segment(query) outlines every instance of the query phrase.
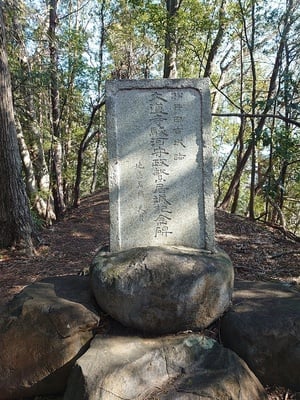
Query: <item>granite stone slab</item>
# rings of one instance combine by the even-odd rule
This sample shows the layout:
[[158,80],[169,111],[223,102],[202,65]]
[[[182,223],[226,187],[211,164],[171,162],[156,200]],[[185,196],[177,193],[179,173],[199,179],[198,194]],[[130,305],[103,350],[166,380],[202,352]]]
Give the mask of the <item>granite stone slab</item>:
[[106,83],[107,134],[108,140],[110,203],[111,233],[110,251],[118,251],[135,247],[171,245],[210,250],[214,250],[214,213],[211,132],[210,96],[207,79],[164,79],[162,80],[113,80]]

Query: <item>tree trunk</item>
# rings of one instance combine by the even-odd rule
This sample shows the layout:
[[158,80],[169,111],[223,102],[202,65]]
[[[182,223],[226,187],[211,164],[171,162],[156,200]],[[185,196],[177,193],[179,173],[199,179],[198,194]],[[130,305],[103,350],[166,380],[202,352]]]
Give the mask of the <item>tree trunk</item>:
[[98,134],[96,147],[93,165],[93,169],[92,180],[91,184],[90,191],[91,194],[95,192],[97,183],[97,173],[100,156],[100,151],[101,145],[100,147],[101,141],[101,136],[102,135]]
[[[42,137],[37,120],[35,101],[32,91],[32,85],[25,84],[31,81],[32,75],[31,65],[27,53],[25,45],[25,34],[20,21],[20,16],[18,12],[12,14],[13,20],[13,34],[17,43],[16,50],[16,54],[20,63],[20,69],[24,80],[24,84],[18,86],[25,103],[22,105],[20,114],[18,119],[18,107],[16,110],[16,125],[18,142],[25,176],[25,180],[27,192],[33,206],[39,215],[49,224],[56,219],[53,204],[53,199],[50,190],[50,179],[44,151]],[[34,142],[28,150],[24,133],[29,133]],[[35,163],[33,164],[30,153],[30,149],[34,149],[34,153]],[[15,0],[14,7],[17,7],[17,1]],[[21,2],[22,7],[25,5]],[[16,96],[20,95],[17,92]]]
[[51,221],[55,219],[55,215],[53,211],[51,213],[51,207],[49,207],[49,202],[42,197],[39,192],[33,166],[28,148],[25,141],[22,129],[20,122],[16,119],[17,136],[20,154],[25,175],[25,181],[26,185],[27,193],[30,198],[32,205],[35,209],[40,217],[42,217],[46,222],[51,223]]
[[[239,105],[241,110],[243,110],[243,104],[244,82],[244,57],[243,40],[242,33],[241,31],[240,40],[240,69],[241,71],[240,86]],[[246,122],[245,118],[241,118],[239,132],[238,137],[239,147],[237,157],[237,166],[240,162],[243,154],[244,148],[244,135],[246,126]],[[240,179],[236,186],[233,197],[233,201],[231,207],[231,214],[235,214],[238,208],[239,199],[240,195]]]
[[97,133],[100,134],[100,132],[96,131],[91,134],[90,133],[91,128],[93,124],[96,113],[103,105],[104,107],[105,101],[103,100],[98,103],[99,104],[94,105],[90,118],[90,120],[80,144],[77,155],[77,160],[76,179],[74,187],[74,197],[73,206],[77,208],[80,204],[80,189],[82,173],[82,168],[84,156],[85,151],[90,142]]
[[66,208],[64,200],[63,181],[63,176],[62,171],[63,165],[62,156],[63,154],[62,149],[60,125],[60,105],[58,83],[58,55],[56,31],[56,27],[58,22],[57,15],[57,6],[58,0],[50,0],[49,5],[50,10],[49,13],[49,26],[48,33],[50,57],[50,76],[51,84],[50,82],[51,104],[52,126],[52,133],[53,137],[52,144],[52,166],[53,188],[52,188],[54,200],[55,211],[58,218],[64,214]]
[[175,18],[176,14],[179,9],[181,2],[180,0],[166,0],[167,16],[166,28],[165,39],[165,48],[164,65],[164,69],[163,78],[177,78],[177,67],[176,63],[177,59],[177,43],[175,22]]
[[[245,124],[245,118],[241,118],[241,119],[238,138],[239,146],[237,157],[237,166],[240,163],[244,149],[244,135],[246,122]],[[231,207],[231,213],[236,213],[238,206],[240,191],[240,178],[237,183],[234,191],[233,200]]]
[[[253,116],[256,112],[256,88],[257,82],[256,65],[254,57],[255,41],[256,30],[255,7],[255,1],[251,1],[251,39],[248,38],[246,26],[244,23],[245,30],[245,34],[246,42],[249,52],[251,62],[252,82],[251,109]],[[254,144],[252,147],[251,162],[251,172],[250,187],[249,206],[248,204],[249,211],[249,215],[250,219],[255,220],[254,202],[255,204],[255,192],[256,170],[256,144],[257,138],[256,133],[255,124],[253,119],[251,119],[251,139]]]
[[[104,52],[105,36],[105,8],[106,4],[105,0],[103,0],[99,11],[101,28],[101,33],[99,47],[99,59],[98,82],[98,100],[100,100],[102,96],[102,85],[103,63]],[[97,174],[99,162],[101,145],[101,139],[102,135],[98,132],[97,139],[96,149],[95,151],[93,167],[92,180],[90,188],[90,193],[94,193],[96,189],[97,181]],[[101,131],[101,110],[99,119],[98,128],[99,132]],[[147,76],[144,77],[147,78]]]
[[211,47],[208,56],[204,73],[204,77],[210,77],[212,72],[212,70],[213,62],[217,54],[217,52],[221,44],[224,35],[225,29],[225,6],[226,0],[222,0],[219,11],[219,25],[217,34]]
[[5,45],[5,31],[2,12],[2,6],[0,6],[0,85],[1,89],[0,104],[0,203],[0,247],[6,247],[17,244],[23,244],[31,253],[33,249],[33,245],[32,241],[34,230],[33,222],[31,217],[28,199],[26,194],[25,185],[22,179],[22,165],[18,147],[17,136],[14,117],[10,75],[8,67],[8,63]]

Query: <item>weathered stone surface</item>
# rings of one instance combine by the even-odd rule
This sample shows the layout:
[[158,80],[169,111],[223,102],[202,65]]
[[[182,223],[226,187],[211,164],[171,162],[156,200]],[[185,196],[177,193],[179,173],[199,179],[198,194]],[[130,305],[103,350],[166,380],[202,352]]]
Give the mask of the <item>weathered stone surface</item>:
[[221,333],[223,344],[233,350],[243,358],[252,370],[264,384],[273,384],[288,387],[295,390],[300,391],[300,292],[297,290],[279,283],[237,281],[234,293],[234,304],[231,310],[222,318]]
[[214,250],[214,200],[212,180],[212,145],[210,127],[211,118],[210,105],[209,80],[205,79],[117,80],[106,81],[106,99],[109,169],[110,203],[110,219],[111,223],[110,246],[112,252],[119,251],[136,247],[174,245],[210,250]]
[[192,334],[188,335],[182,335],[147,339],[136,337],[126,337],[122,336],[110,337],[97,335],[91,343],[91,347],[76,363],[72,371],[65,394],[64,400],[88,400],[149,399],[171,400],[178,399],[191,400],[195,399],[242,400],[250,400],[267,399],[264,390],[260,383],[244,362],[234,353],[220,345],[215,341],[204,336]]
[[75,276],[65,276],[46,279],[28,286],[0,311],[0,399],[14,399],[43,394],[56,394],[64,389],[70,369],[76,360],[87,347],[93,335],[92,331],[98,324],[99,318],[92,303],[88,281],[85,277]]
[[222,252],[211,253],[180,247],[149,247],[147,248],[137,248],[114,253],[99,252],[95,258],[91,270],[91,283],[94,294],[100,307],[111,316],[126,326],[154,334],[171,333],[191,329],[200,329],[208,326],[221,315],[229,306],[231,299],[233,284],[233,267],[228,257]]

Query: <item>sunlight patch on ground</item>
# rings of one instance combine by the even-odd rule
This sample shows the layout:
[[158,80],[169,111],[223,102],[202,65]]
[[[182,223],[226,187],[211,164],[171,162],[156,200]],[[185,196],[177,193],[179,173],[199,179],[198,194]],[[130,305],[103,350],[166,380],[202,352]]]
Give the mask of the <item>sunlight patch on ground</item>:
[[248,239],[248,236],[247,235],[243,235],[239,234],[240,235],[224,234],[216,234],[216,238],[218,239],[235,240]]
[[11,258],[6,254],[1,254],[0,252],[0,263],[3,262],[7,261]]
[[10,295],[14,295],[13,296],[21,292],[27,285],[14,285],[9,291]]
[[87,232],[73,232],[72,235],[72,237],[76,237],[86,239],[91,239],[94,237],[90,234],[85,233]]

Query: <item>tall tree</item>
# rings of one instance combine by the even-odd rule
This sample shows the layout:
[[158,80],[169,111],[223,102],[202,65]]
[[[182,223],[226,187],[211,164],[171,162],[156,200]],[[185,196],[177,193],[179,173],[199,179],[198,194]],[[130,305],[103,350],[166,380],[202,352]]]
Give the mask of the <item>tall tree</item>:
[[[256,8],[255,0],[251,0],[251,30],[250,35],[248,32],[245,15],[244,14],[242,5],[240,0],[239,1],[243,23],[244,37],[245,41],[249,54],[251,69],[251,82],[252,86],[251,91],[251,113],[254,115],[256,111],[257,89],[257,82],[256,61],[254,55],[255,48],[256,30],[256,20],[255,16]],[[254,211],[255,184],[256,170],[256,148],[255,144],[257,139],[256,134],[255,123],[253,119],[250,120],[251,128],[251,140],[254,145],[252,146],[251,159],[251,171],[250,186],[249,207],[248,205],[249,212],[249,216],[252,220],[255,218]],[[237,194],[239,191],[239,185],[238,183],[236,192]]]
[[57,40],[56,29],[58,22],[57,10],[58,0],[49,0],[49,26],[48,33],[50,57],[50,84],[51,100],[52,132],[53,137],[52,146],[53,192],[55,210],[57,217],[61,217],[64,214],[66,207],[64,199],[63,180],[63,175],[62,171],[63,167],[63,154],[61,136],[61,128],[60,99],[58,69],[58,44]]
[[[95,159],[93,169],[95,169],[95,164],[97,164],[98,150],[100,142],[101,132],[101,128],[99,125],[92,133],[91,130],[96,121],[96,116],[100,109],[104,106],[105,102],[102,95],[102,84],[103,62],[103,57],[105,38],[105,21],[106,1],[102,0],[102,2],[99,6],[100,37],[99,44],[99,61],[97,83],[97,98],[95,104],[92,105],[91,115],[82,139],[81,139],[77,155],[77,159],[76,178],[74,186],[74,193],[73,206],[78,207],[80,203],[80,188],[82,177],[82,171],[84,159],[84,154],[88,146],[94,137],[98,135],[98,142],[96,146]],[[92,189],[96,187],[95,171],[93,171],[92,184]]]
[[0,247],[6,247],[22,243],[31,252],[33,248],[34,227],[30,212],[29,204],[26,193],[25,185],[22,178],[22,166],[19,152],[13,108],[10,73],[9,72],[5,38],[5,30],[3,18],[3,6],[0,2],[0,86],[1,90],[0,103],[0,208]]
[[27,193],[33,207],[39,216],[49,223],[56,218],[53,206],[53,199],[50,190],[50,180],[48,168],[46,160],[41,131],[37,118],[36,105],[36,101],[42,92],[39,86],[39,95],[35,95],[34,90],[34,78],[35,74],[33,64],[37,64],[29,54],[26,45],[26,18],[29,12],[28,8],[25,7],[23,0],[11,0],[13,12],[11,14],[10,31],[7,36],[7,41],[9,41],[11,58],[14,58],[14,69],[11,74],[14,102],[14,107],[18,141],[25,177]]
[[178,43],[176,21],[176,17],[182,1],[178,0],[166,0],[167,17],[166,20],[165,45],[164,70],[163,78],[177,78],[177,57]]
[[212,70],[213,62],[221,45],[223,37],[224,37],[226,24],[225,15],[226,0],[222,0],[220,5],[218,19],[218,28],[217,33],[211,46],[210,50],[209,50],[207,59],[204,73],[204,77],[210,77],[212,73]]

